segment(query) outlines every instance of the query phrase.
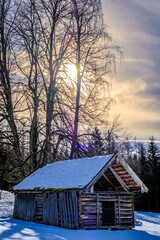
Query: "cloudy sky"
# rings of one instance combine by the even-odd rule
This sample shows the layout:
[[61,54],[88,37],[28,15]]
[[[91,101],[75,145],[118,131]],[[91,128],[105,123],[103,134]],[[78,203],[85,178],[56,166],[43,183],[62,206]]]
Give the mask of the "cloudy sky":
[[128,129],[128,131],[138,138],[143,139],[147,139],[153,135],[157,140],[160,139],[160,0],[102,0],[105,24],[109,26],[109,31],[113,38],[115,44],[121,46],[124,54],[124,60],[122,64],[117,63],[117,69],[116,78],[112,80],[112,96],[114,96],[116,101],[116,106],[114,106],[114,111],[121,114],[121,118],[124,128]]

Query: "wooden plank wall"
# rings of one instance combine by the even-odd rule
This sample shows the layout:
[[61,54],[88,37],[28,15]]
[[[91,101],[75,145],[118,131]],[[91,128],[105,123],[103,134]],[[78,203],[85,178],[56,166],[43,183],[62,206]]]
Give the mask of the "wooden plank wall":
[[[120,193],[112,192],[114,193],[81,193],[79,198],[80,212],[79,214],[80,228],[85,229],[107,228],[130,228],[134,227],[134,214],[133,207],[134,205],[133,200],[133,196],[132,194]],[[113,226],[103,226],[102,221],[102,205],[103,201],[114,201],[115,203],[115,225]]]
[[40,223],[41,223],[69,228],[76,228],[76,230],[79,226],[78,217],[79,212],[78,209],[78,192],[74,190],[69,191],[57,192],[48,191],[44,193],[40,192],[36,192],[20,193],[16,194],[15,204],[14,211],[14,217],[22,220],[33,221]]
[[61,227],[72,228],[78,228],[79,224],[78,223],[78,205],[77,192],[75,191],[64,191],[59,193],[59,224]]
[[14,209],[13,217],[16,218],[23,220],[30,221],[34,221],[34,219],[36,208],[36,203],[34,194],[23,193],[21,194],[16,194],[15,198],[15,202]]
[[48,192],[45,192],[43,195],[43,223],[46,224],[57,226],[59,225],[58,216],[58,200],[57,193],[55,192],[51,192],[52,191]]

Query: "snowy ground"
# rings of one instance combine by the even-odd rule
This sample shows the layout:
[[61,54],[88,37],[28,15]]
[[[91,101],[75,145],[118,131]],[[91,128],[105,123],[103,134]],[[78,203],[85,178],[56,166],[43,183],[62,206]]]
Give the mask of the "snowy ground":
[[0,240],[108,240],[153,240],[160,240],[160,214],[155,213],[135,212],[136,226],[134,230],[109,231],[107,230],[71,230],[50,226],[17,220],[13,219],[12,216],[14,199],[14,195],[3,190],[2,194],[2,198],[0,201]]

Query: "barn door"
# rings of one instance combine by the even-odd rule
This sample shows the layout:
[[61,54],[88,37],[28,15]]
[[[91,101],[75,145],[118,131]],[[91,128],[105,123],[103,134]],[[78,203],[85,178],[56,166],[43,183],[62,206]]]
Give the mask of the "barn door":
[[102,202],[102,225],[105,226],[111,226],[115,225],[115,202],[113,201],[106,201]]

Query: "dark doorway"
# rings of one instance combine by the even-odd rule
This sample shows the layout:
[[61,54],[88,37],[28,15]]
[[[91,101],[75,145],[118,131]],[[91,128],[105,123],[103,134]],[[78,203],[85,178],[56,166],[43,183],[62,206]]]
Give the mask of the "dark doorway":
[[111,201],[104,201],[106,202],[102,202],[102,225],[105,226],[111,226],[115,225],[115,202]]

